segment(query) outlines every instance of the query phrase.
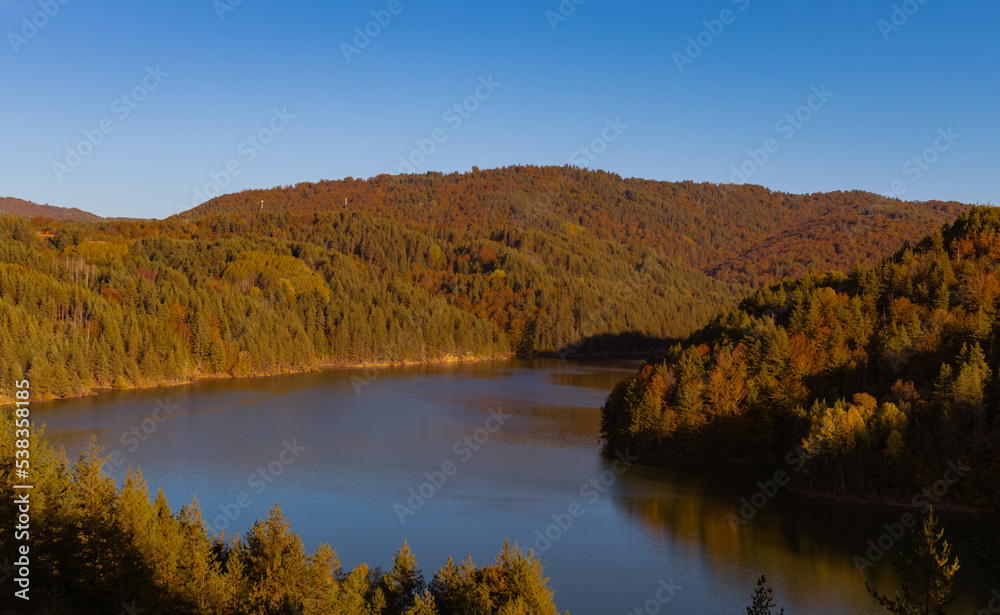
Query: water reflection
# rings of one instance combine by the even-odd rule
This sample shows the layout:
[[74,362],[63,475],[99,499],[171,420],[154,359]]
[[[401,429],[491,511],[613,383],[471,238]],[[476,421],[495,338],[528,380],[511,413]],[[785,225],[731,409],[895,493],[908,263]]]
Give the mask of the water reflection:
[[[260,379],[203,381],[189,386],[141,391],[112,391],[93,398],[37,405],[34,416],[50,425],[48,436],[74,456],[92,434],[110,451],[121,451],[125,463],[110,470],[120,479],[128,464],[140,466],[154,489],[161,484],[174,509],[198,496],[209,520],[247,488],[247,476],[272,461],[289,439],[308,449],[233,522],[230,531],[243,531],[277,501],[310,549],[321,541],[335,545],[345,565],[391,565],[391,555],[407,538],[429,577],[451,554],[461,558],[469,551],[478,562],[490,561],[506,537],[530,546],[552,517],[580,498],[580,486],[611,467],[599,454],[599,408],[612,386],[636,364],[543,360],[369,370],[342,370]],[[756,468],[679,463],[656,468],[634,466],[621,476],[542,557],[560,607],[577,615],[627,613],[652,596],[661,580],[674,579],[685,587],[663,612],[742,613],[759,574],[767,574],[788,614],[839,615],[877,613],[852,560],[900,511],[832,504],[780,494],[735,534],[726,519],[769,473]],[[454,445],[483,426],[491,410],[504,412],[505,423],[418,512],[401,524],[393,508],[430,471],[455,458]],[[955,612],[975,613],[989,599],[989,588],[976,569],[961,530],[989,524],[983,519],[943,515],[946,527],[964,567]],[[122,438],[151,415],[160,400],[169,399],[178,409],[133,451]],[[868,576],[882,587],[891,584],[891,567],[883,560]]]
[[[748,596],[758,574],[765,574],[789,612],[812,612],[819,605],[846,604],[854,613],[880,613],[865,589],[865,580],[888,592],[898,581],[888,556],[861,575],[853,558],[866,553],[869,539],[876,539],[886,531],[883,524],[897,522],[903,510],[842,504],[780,493],[744,525],[733,528],[732,515],[739,516],[740,498],[748,498],[758,489],[757,482],[771,478],[768,472],[762,469],[677,462],[657,468],[638,468],[625,474],[615,488],[614,503],[661,547],[670,551],[690,553],[725,587],[742,582]],[[945,513],[939,516],[961,565],[952,612],[976,613],[991,588],[980,567],[967,535],[983,536],[996,520],[975,516]]]

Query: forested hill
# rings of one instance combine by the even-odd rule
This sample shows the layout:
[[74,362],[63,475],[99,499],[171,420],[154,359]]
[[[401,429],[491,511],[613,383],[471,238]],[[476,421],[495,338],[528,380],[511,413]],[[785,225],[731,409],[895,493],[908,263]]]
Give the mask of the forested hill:
[[[860,193],[800,197],[773,193],[760,188],[649,182],[576,169],[517,167],[462,175],[425,175],[327,182],[226,196],[164,221],[102,220],[95,222],[0,218],[0,386],[10,392],[13,382],[27,375],[40,395],[74,396],[101,388],[154,385],[210,375],[255,375],[345,364],[440,361],[553,353],[570,356],[661,350],[704,325],[721,306],[734,305],[750,289],[731,280],[753,281],[804,269],[872,259],[963,205],[902,203]],[[806,232],[817,236],[799,245]]]
[[59,220],[70,220],[93,221],[101,220],[100,216],[75,208],[65,208],[48,205],[43,205],[12,197],[0,197],[0,215],[13,215],[28,218],[38,217]]
[[721,280],[755,287],[783,277],[799,277],[811,268],[819,271],[874,264],[908,241],[915,241],[969,208],[954,202],[905,202],[865,192],[843,192],[797,195],[774,192],[759,186],[674,183],[622,178],[614,174],[573,168],[519,166],[461,174],[383,175],[367,180],[326,181],[220,196],[180,216],[191,220],[205,215],[248,214],[263,209],[309,216],[314,212],[362,211],[415,228],[441,228],[488,232],[508,227],[546,232],[562,229],[623,244],[649,246],[662,256],[675,259]]
[[245,216],[206,217],[198,220],[67,222],[0,218],[0,390],[14,391],[13,383],[27,375],[37,395],[73,396],[108,387],[130,387],[184,381],[201,376],[271,374],[330,365],[444,361],[561,351],[565,356],[662,348],[706,322],[718,305],[733,304],[745,292],[638,245],[630,247],[589,236],[571,228],[550,232],[509,228],[492,233],[430,228],[419,230],[364,212],[315,213],[308,217],[258,212]]
[[872,268],[859,268],[848,274],[809,275],[763,288],[734,308],[725,310],[662,361],[654,362],[618,384],[602,409],[602,429],[609,450],[625,449],[653,456],[760,461],[784,468],[796,487],[847,498],[889,499],[923,505],[933,502],[944,479],[948,478],[946,504],[996,508],[1000,503],[1000,328],[1000,210],[978,206],[949,226]]

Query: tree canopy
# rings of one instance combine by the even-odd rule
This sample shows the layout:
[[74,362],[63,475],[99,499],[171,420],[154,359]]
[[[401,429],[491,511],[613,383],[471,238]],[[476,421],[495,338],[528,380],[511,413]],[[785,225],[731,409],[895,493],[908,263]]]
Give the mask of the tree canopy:
[[850,273],[811,274],[766,286],[732,309],[724,310],[693,336],[615,387],[602,409],[602,431],[609,449],[628,448],[651,456],[679,456],[751,461],[792,466],[793,487],[842,497],[871,499],[886,498],[922,506],[942,500],[942,506],[996,507],[1000,484],[1000,423],[996,409],[1000,384],[1000,347],[997,343],[1000,247],[1000,213],[991,208],[975,208],[950,225],[871,268],[856,268]]

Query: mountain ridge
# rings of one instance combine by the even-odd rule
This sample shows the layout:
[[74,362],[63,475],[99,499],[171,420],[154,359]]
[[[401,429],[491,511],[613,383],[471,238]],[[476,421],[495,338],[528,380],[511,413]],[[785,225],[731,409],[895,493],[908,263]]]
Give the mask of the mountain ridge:
[[57,220],[74,220],[94,222],[104,219],[101,216],[75,208],[67,208],[54,206],[46,204],[40,204],[14,197],[0,197],[0,215],[12,215],[27,218],[41,217]]
[[[908,202],[858,190],[794,195],[752,185],[722,185],[687,181],[669,182],[621,177],[612,173],[567,167],[514,166],[466,173],[409,175],[381,175],[364,180],[349,178],[246,191],[219,196],[173,218],[190,219],[211,215],[250,214],[264,205],[265,211],[285,211],[302,216],[322,212],[363,210],[419,228],[427,225],[480,231],[506,226],[547,231],[569,226],[600,239],[649,246],[662,256],[676,258],[708,275],[732,283],[755,287],[775,279],[800,276],[810,269],[833,269],[873,264],[907,241],[914,241],[969,210],[970,205],[943,201]],[[771,263],[767,252],[785,254],[784,263]],[[823,245],[804,245],[819,240]]]

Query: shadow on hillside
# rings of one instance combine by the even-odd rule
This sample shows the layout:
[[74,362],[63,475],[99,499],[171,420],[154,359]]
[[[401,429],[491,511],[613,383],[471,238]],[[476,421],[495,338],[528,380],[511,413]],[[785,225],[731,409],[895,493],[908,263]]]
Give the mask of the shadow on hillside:
[[625,332],[616,334],[604,334],[587,337],[564,346],[555,353],[544,353],[539,356],[550,356],[564,359],[579,358],[657,358],[663,356],[669,348],[682,340],[677,339],[656,337],[636,332]]

